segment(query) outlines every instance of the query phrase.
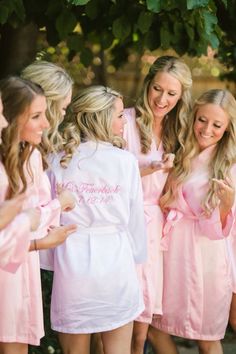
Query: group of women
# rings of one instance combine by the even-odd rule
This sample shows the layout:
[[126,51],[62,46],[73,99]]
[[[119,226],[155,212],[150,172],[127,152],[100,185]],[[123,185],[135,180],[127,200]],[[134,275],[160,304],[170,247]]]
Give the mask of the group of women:
[[100,333],[104,354],[142,354],[147,337],[158,354],[178,354],[172,335],[196,340],[201,354],[223,354],[220,341],[224,336],[229,317],[233,326],[236,320],[236,289],[235,194],[236,172],[236,100],[228,90],[213,89],[203,93],[192,106],[191,90],[192,84],[191,72],[184,62],[174,56],[161,56],[153,63],[144,81],[143,88],[135,107],[124,109],[122,94],[107,87],[93,86],[81,90],[71,101],[73,81],[63,69],[53,64],[41,61],[35,62],[23,70],[21,77],[9,77],[1,81],[0,120],[1,147],[0,184],[0,354],[27,354],[27,344],[38,345],[43,334],[43,329],[39,255],[42,268],[54,271],[51,307],[51,326],[57,333],[64,354],[89,354],[91,333]]

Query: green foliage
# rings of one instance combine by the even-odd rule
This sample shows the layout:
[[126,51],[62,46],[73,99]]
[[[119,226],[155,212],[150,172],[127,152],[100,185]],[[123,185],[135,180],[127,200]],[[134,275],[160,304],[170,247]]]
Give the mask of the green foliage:
[[86,66],[89,66],[91,63],[93,59],[93,52],[88,48],[83,48],[80,55],[80,59],[82,63]]
[[204,7],[208,5],[209,1],[210,0],[187,0],[187,9],[190,10],[201,7]]
[[218,55],[218,59],[226,66],[228,70],[227,74],[222,75],[222,78],[227,80],[236,82],[236,37],[235,24],[236,4],[236,0],[227,0],[227,7],[224,0],[218,2],[218,8],[217,10],[220,28],[223,30],[222,40],[219,47]]
[[228,1],[226,0],[222,0],[221,1],[224,5],[226,9],[228,6]]
[[152,12],[159,13],[161,10],[161,0],[147,0],[147,9],[151,11]]
[[88,17],[92,20],[95,20],[98,15],[99,11],[98,4],[98,2],[90,2],[86,5],[85,10],[85,12]]
[[122,40],[128,37],[131,32],[131,26],[129,22],[129,20],[126,16],[122,16],[114,21],[112,28],[112,29],[114,36],[115,37],[120,40]]
[[76,27],[77,21],[76,17],[75,16],[69,9],[66,9],[57,17],[56,22],[56,28],[59,34],[60,39],[62,40],[66,38],[69,33],[73,33],[74,28]]
[[150,28],[153,21],[153,14],[149,12],[145,11],[141,11],[139,16],[138,19],[137,23],[137,27],[141,32],[143,34],[149,31]]
[[99,44],[102,50],[109,50],[111,61],[117,67],[124,63],[131,52],[142,53],[146,50],[167,49],[172,48],[180,55],[187,54],[191,56],[200,56],[206,53],[209,45],[214,49],[219,49],[220,55],[227,63],[229,58],[234,57],[234,51],[224,56],[221,50],[228,43],[227,53],[232,49],[232,45],[235,41],[234,28],[235,0],[117,0],[41,0],[40,2],[32,0],[0,0],[0,39],[2,25],[7,24],[15,28],[19,27],[23,24],[32,21],[41,29],[45,30],[49,46],[55,46],[61,42],[65,42],[68,48],[68,59],[72,60],[78,54],[82,63],[87,66],[94,60],[94,54],[92,48],[94,44]]
[[0,5],[0,24],[9,23],[16,26],[25,21],[31,19],[41,28],[45,27],[49,45],[54,46],[62,40],[66,42],[70,52],[68,55],[71,60],[75,54],[81,54],[81,61],[87,66],[93,61],[91,47],[94,43],[100,43],[102,50],[110,48],[111,55],[116,66],[122,65],[126,60],[131,50],[141,52],[145,50],[164,49],[172,48],[181,55],[186,53],[196,57],[206,53],[208,44],[217,49],[223,33],[219,29],[217,15],[217,7],[219,2],[226,8],[228,0],[173,0],[118,0],[41,0],[40,4],[32,0],[1,0]]
[[9,8],[4,4],[1,4],[0,2],[0,24],[4,24],[7,20],[9,12]]
[[66,0],[70,3],[76,5],[85,5],[91,0]]
[[83,45],[83,37],[78,33],[74,33],[68,37],[67,44],[70,49],[76,52],[81,52],[84,46]]
[[25,18],[25,10],[23,2],[23,0],[14,0],[10,1],[6,0],[2,0],[0,3],[0,24],[4,24],[8,22],[14,27],[15,27],[19,24],[24,22]]
[[202,12],[202,14],[204,22],[205,31],[207,35],[210,35],[214,30],[217,23],[217,19],[215,15],[207,10],[204,9]]

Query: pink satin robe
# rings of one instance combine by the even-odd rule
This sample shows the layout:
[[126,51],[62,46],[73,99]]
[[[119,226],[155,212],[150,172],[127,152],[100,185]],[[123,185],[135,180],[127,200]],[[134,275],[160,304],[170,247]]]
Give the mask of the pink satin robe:
[[[174,335],[191,339],[206,340],[219,340],[223,338],[228,321],[229,311],[232,294],[232,272],[225,237],[229,236],[234,222],[233,211],[228,215],[226,225],[222,231],[218,206],[214,210],[209,218],[203,215],[201,204],[208,189],[209,173],[208,165],[214,146],[206,149],[193,159],[192,171],[187,180],[178,190],[178,198],[172,202],[163,231],[162,245],[165,250],[164,255],[164,281],[163,304],[163,315],[161,319],[154,320],[152,324],[156,328]],[[232,169],[232,173],[235,177],[236,164]]]
[[[160,243],[162,234],[163,220],[163,214],[158,204],[162,192],[168,175],[162,171],[158,171],[149,175],[142,177],[142,184],[144,204],[144,209],[147,227],[148,245],[148,253],[147,262],[138,266],[138,273],[142,288],[145,306],[145,311],[135,320],[140,322],[151,323],[153,315],[158,315],[162,314],[162,302],[163,280],[163,253],[160,247]],[[138,160],[140,167],[148,166],[152,161],[161,160],[164,152],[161,143],[158,149],[153,138],[150,151],[146,154],[141,153],[141,150],[139,134],[135,120],[135,111],[132,107],[124,110],[124,115],[127,121],[125,127],[124,138],[127,143],[127,149],[135,155]]]
[[[42,162],[40,153],[35,149],[30,159],[30,163],[33,179],[28,175],[29,184],[26,192],[27,198],[23,209],[40,207],[41,213],[41,221],[39,229],[35,232],[29,232],[29,220],[24,224],[19,223],[17,232],[14,234],[8,234],[9,238],[9,247],[5,244],[3,252],[4,254],[4,260],[3,265],[8,271],[0,270],[0,342],[10,342],[27,343],[35,345],[39,345],[40,339],[44,334],[43,323],[42,300],[40,274],[39,259],[38,252],[28,252],[30,239],[39,238],[46,235],[48,225],[56,225],[59,223],[60,211],[60,205],[58,200],[51,201],[50,183],[42,168]],[[1,164],[0,202],[4,201],[8,186],[8,181],[2,165]],[[15,221],[22,221],[20,214]],[[16,231],[15,225],[13,230]]]
[[[233,285],[233,292],[236,296],[236,221],[235,221],[231,235],[226,239],[228,251],[232,269]],[[235,186],[236,188],[236,185]]]

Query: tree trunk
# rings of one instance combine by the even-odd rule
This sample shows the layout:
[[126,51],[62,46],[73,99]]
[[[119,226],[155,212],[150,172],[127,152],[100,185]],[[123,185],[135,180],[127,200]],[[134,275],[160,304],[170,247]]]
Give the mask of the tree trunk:
[[0,79],[8,75],[15,75],[19,74],[22,69],[29,64],[35,59],[37,51],[37,40],[39,31],[36,25],[32,23],[20,27],[14,28],[6,24],[6,25],[0,27]]

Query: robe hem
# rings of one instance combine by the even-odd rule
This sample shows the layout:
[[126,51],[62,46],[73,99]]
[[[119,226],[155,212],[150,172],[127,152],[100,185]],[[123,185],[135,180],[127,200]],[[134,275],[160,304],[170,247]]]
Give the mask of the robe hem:
[[5,343],[15,343],[26,344],[38,346],[40,345],[40,339],[42,339],[44,337],[45,333],[42,334],[36,338],[37,337],[27,336],[18,336],[14,337],[10,336],[1,336],[0,338],[0,342]]
[[151,325],[155,328],[166,333],[179,337],[180,337],[193,340],[207,340],[212,341],[221,340],[224,338],[225,334],[225,331],[223,334],[216,336],[218,335],[208,335],[200,334],[192,332],[181,331],[175,330],[171,327],[166,326],[162,325],[155,324],[154,326],[153,322]]
[[135,319],[136,322],[146,323],[151,324],[153,320],[153,315],[154,317],[157,316],[162,316],[163,314],[164,313],[160,310],[158,311],[152,312],[151,314],[147,316],[146,314],[146,316],[142,315],[142,314]]
[[74,330],[68,329],[64,328],[66,327],[55,326],[51,326],[51,328],[55,331],[62,333],[75,334],[88,334],[93,333],[104,332],[116,329],[125,325],[129,323],[130,322],[134,321],[137,316],[144,310],[144,307],[143,306],[137,310],[134,315],[127,319],[116,323],[109,326],[93,327],[94,328],[88,327],[90,328],[83,327],[83,329]]

